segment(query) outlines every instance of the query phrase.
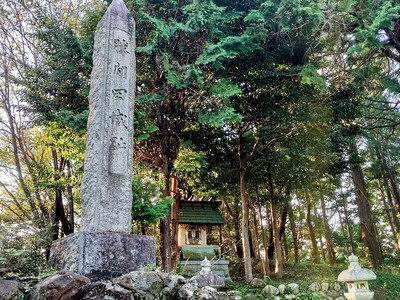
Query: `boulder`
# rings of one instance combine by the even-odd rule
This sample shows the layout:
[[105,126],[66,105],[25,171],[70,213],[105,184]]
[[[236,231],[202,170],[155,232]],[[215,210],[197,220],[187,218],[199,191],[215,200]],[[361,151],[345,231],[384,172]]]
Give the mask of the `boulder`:
[[263,290],[264,294],[268,296],[269,295],[279,295],[279,289],[271,285],[267,285]]
[[186,283],[186,279],[183,277],[179,275],[172,275],[173,274],[170,275],[164,279],[164,288],[162,292],[164,296],[168,299],[174,299],[176,296],[180,287],[181,286]]
[[155,299],[164,297],[168,299],[174,297],[178,291],[181,285],[185,283],[186,281],[182,276],[165,273],[151,271],[147,272],[141,271],[134,271],[114,279],[112,281],[113,284],[117,284],[125,289],[130,290],[135,299]]
[[317,282],[312,283],[309,287],[309,290],[313,292],[317,292],[321,290],[321,285]]
[[189,280],[189,282],[196,286],[200,288],[208,286],[215,287],[225,287],[225,282],[223,278],[217,275],[211,273],[209,274],[202,274],[194,276]]
[[201,300],[212,300],[217,299],[217,291],[215,288],[208,286],[204,286],[206,287],[202,287],[198,293],[198,299]]
[[3,300],[8,300],[19,299],[24,296],[24,287],[22,284],[15,280],[0,280],[0,299]]
[[324,292],[328,291],[330,286],[329,283],[324,282],[322,283],[321,284],[321,290]]
[[195,294],[198,290],[199,292],[199,288],[190,283],[186,283],[179,289],[178,294],[178,299],[185,300],[194,299]]
[[296,295],[299,294],[300,291],[299,286],[297,283],[290,283],[286,286],[290,289],[292,293]]
[[280,284],[278,287],[279,293],[282,295],[285,293],[286,287],[284,284]]
[[263,288],[266,286],[266,282],[265,284],[264,280],[258,278],[254,278],[250,283],[251,286],[259,288]]
[[340,291],[341,287],[340,283],[338,282],[333,282],[335,283],[331,283],[331,289],[336,291]]
[[134,298],[131,291],[124,288],[117,284],[113,284],[110,280],[109,282],[96,282],[88,285],[84,287],[84,291],[83,300],[101,300],[105,299],[112,300],[134,300]]
[[333,290],[329,290],[325,292],[326,296],[334,299],[338,298],[340,296],[338,291]]
[[84,276],[68,271],[63,270],[56,274],[45,279],[34,286],[31,292],[31,300],[66,300],[72,299],[78,295],[82,291],[82,287],[90,283],[90,279]]

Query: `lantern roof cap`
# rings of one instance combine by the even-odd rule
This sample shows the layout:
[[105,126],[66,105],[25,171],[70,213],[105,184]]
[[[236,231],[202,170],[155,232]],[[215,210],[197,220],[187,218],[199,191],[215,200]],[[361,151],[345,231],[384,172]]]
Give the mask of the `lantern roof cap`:
[[338,281],[348,282],[361,281],[375,280],[376,278],[376,274],[370,270],[369,269],[361,268],[360,264],[358,262],[358,257],[353,254],[349,257],[349,260],[350,264],[348,268],[348,269],[341,272],[338,277]]

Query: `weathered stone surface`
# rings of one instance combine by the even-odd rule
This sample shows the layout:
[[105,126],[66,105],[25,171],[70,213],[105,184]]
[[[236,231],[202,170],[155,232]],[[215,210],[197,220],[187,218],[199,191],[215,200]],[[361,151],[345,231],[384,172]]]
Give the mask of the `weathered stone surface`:
[[217,275],[210,273],[212,274],[202,275],[197,275],[193,277],[190,279],[190,283],[191,283],[200,288],[207,286],[216,287],[225,287],[225,283],[224,279]]
[[196,292],[199,291],[199,288],[190,283],[186,283],[179,289],[178,294],[178,298],[182,300],[188,300],[193,298],[191,297],[194,297]]
[[284,284],[280,284],[278,287],[279,292],[280,294],[284,294],[286,289],[286,286]]
[[112,300],[134,300],[134,298],[131,291],[125,289],[117,284],[114,284],[110,282],[96,282],[85,286],[83,300],[105,300],[103,299]]
[[267,295],[279,295],[279,289],[271,285],[267,285],[263,290],[264,294]]
[[88,122],[88,135],[85,155],[84,170],[84,175],[81,188],[82,211],[81,230],[91,232],[112,232],[131,233],[131,217],[132,187],[131,178],[133,167],[133,121],[135,78],[135,23],[122,0],[114,0],[96,28],[93,56],[93,68],[91,76],[91,87],[89,97],[89,104],[90,110]]
[[336,282],[332,283],[331,284],[331,289],[336,291],[340,291],[341,290],[341,286],[340,283]]
[[0,299],[3,300],[9,300],[20,299],[23,295],[24,297],[24,288],[22,284],[17,281],[13,280],[0,280]]
[[321,290],[321,284],[317,282],[312,283],[309,287],[309,290],[315,292],[317,292]]
[[92,279],[114,278],[150,265],[155,265],[155,241],[154,237],[127,234],[111,232],[94,232],[90,233],[81,231],[68,236],[53,242],[49,262],[50,266],[57,269],[67,269],[73,272],[79,273]]
[[180,287],[181,286],[186,283],[186,282],[185,278],[179,275],[174,275],[170,274],[164,281],[164,285],[163,294],[167,299],[174,299],[176,296]]
[[81,293],[84,286],[90,283],[90,281],[87,277],[83,276],[67,271],[62,271],[58,273],[45,279],[34,286],[31,292],[31,300],[68,300],[73,299]]
[[327,290],[325,293],[326,296],[331,298],[335,299],[340,296],[338,291],[332,290]]
[[292,293],[296,295],[297,293],[298,295],[300,291],[299,286],[297,283],[290,283],[286,286],[291,290]]
[[322,283],[321,284],[321,290],[325,292],[329,290],[329,285],[330,287],[329,283],[324,282]]
[[264,280],[258,278],[254,278],[250,283],[251,286],[259,288],[263,288],[266,286],[266,282],[265,284]]
[[204,286],[206,287],[202,287],[198,293],[198,295],[197,299],[202,300],[210,300],[217,299],[217,291],[215,288],[208,286]]
[[165,273],[155,272],[147,272],[135,271],[112,280],[113,284],[117,284],[122,287],[126,289],[131,291],[135,299],[171,299],[175,298],[179,289],[186,281],[182,276]]

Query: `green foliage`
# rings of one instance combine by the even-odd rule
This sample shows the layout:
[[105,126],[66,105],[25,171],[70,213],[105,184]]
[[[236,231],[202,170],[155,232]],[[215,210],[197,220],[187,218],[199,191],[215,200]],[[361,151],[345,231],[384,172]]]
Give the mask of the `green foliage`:
[[46,236],[37,232],[33,232],[27,227],[23,225],[13,224],[11,220],[7,220],[4,214],[0,214],[1,221],[0,224],[2,228],[0,230],[0,278],[30,276],[38,275],[42,269],[46,268],[46,261],[45,256],[42,250],[49,241],[44,237]]
[[135,98],[136,102],[143,103],[154,103],[162,101],[162,96],[159,94],[143,94],[145,95],[140,95]]
[[37,142],[45,145],[53,149],[57,149],[62,157],[71,161],[79,163],[83,163],[84,156],[85,142],[86,136],[81,134],[77,133],[73,127],[69,126],[63,126],[58,123],[54,122],[48,122],[44,130],[44,134],[39,138]]
[[215,111],[214,111],[207,113],[200,113],[199,116],[199,121],[201,124],[205,124],[212,127],[222,127],[226,124],[235,124],[239,123],[242,119],[243,117],[235,111],[233,107],[227,106],[223,106],[223,107]]
[[367,50],[366,46],[374,46],[379,48],[383,46],[382,40],[378,39],[379,31],[381,30],[385,30],[389,32],[393,27],[394,22],[399,19],[399,15],[400,5],[394,1],[390,0],[386,1],[379,1],[379,6],[376,4],[370,4],[375,6],[375,9],[371,10],[369,9],[368,15],[365,15],[366,11],[366,7],[362,10],[360,10],[360,14],[364,14],[365,19],[360,22],[359,26],[355,29],[354,33],[356,38],[360,41],[359,45],[361,46],[360,50],[364,48],[363,50]]
[[88,107],[88,81],[91,64],[86,63],[89,58],[82,47],[79,40],[71,29],[60,24],[50,19],[44,18],[41,25],[43,29],[38,32],[37,37],[41,46],[41,50],[37,66],[26,68],[25,94],[29,105],[29,109],[37,119],[54,121],[60,118],[59,122],[64,122],[68,119],[75,118],[74,122],[82,128],[85,127],[80,116]]
[[157,131],[158,131],[158,127],[151,123],[146,119],[146,115],[144,111],[135,110],[134,123],[134,131],[135,131],[134,135],[135,141],[139,142],[147,140],[151,135],[153,133]]
[[177,158],[174,163],[174,168],[177,173],[184,172],[199,172],[203,168],[207,166],[207,163],[205,159],[205,152],[196,152],[190,147],[190,143],[186,143],[181,145]]
[[302,68],[300,72],[301,82],[303,84],[314,86],[317,88],[324,89],[326,86],[326,82],[324,78],[317,73],[317,71],[316,67],[311,64],[307,64]]
[[235,84],[233,84],[226,80],[222,80],[220,81],[215,83],[210,87],[209,94],[213,97],[224,99],[227,99],[233,96],[235,96],[239,95],[241,91],[239,87]]
[[164,217],[168,211],[169,207],[175,200],[171,197],[162,197],[159,186],[155,181],[148,177],[142,176],[135,176],[132,182],[133,195],[132,210],[132,215],[134,222],[139,222],[146,225],[153,224]]
[[22,249],[18,250],[13,248],[8,248],[6,249],[2,249],[0,253],[0,275],[3,277],[16,275],[30,272],[32,268],[31,263],[33,262],[28,260],[32,254],[31,250],[26,250]]
[[379,299],[400,299],[400,288],[399,284],[400,278],[400,273],[398,268],[388,268],[384,271],[376,271],[377,279],[370,282],[370,290],[375,292],[374,298]]

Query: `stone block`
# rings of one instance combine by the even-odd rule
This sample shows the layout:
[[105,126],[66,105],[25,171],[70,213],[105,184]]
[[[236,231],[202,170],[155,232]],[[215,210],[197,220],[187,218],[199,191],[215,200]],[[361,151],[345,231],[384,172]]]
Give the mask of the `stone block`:
[[56,269],[66,269],[88,277],[94,280],[109,278],[114,278],[130,272],[144,269],[150,267],[155,267],[155,241],[154,237],[112,232],[88,232],[82,231],[70,235],[64,238],[54,241],[52,245],[49,262],[50,266]]

